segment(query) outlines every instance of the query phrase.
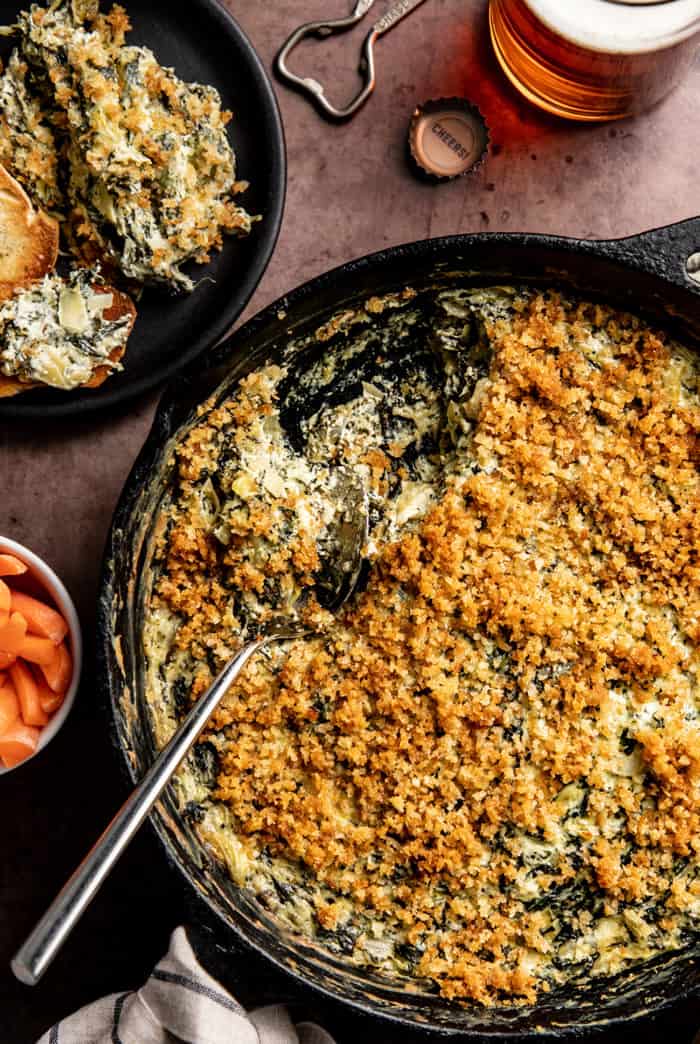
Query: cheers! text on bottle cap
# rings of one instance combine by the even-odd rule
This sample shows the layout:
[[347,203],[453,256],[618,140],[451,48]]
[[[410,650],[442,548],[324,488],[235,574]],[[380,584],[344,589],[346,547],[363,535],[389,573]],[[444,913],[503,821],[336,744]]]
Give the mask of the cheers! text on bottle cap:
[[422,171],[435,178],[448,179],[464,174],[473,169],[485,156],[489,141],[488,129],[481,112],[464,98],[449,98],[429,101],[417,107],[412,117],[409,129],[409,146],[412,157]]

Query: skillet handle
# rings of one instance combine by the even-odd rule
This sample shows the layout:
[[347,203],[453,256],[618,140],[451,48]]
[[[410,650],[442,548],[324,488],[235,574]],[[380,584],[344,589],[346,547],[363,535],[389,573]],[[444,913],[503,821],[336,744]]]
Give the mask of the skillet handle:
[[700,216],[627,237],[604,241],[598,245],[606,256],[655,275],[684,289],[700,293]]

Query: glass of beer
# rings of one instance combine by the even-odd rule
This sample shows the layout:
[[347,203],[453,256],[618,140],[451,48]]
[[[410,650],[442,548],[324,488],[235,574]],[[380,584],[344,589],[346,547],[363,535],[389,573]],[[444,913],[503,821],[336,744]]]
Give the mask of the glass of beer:
[[637,113],[656,103],[676,86],[691,64],[700,36],[700,0],[490,0],[489,15],[491,38],[499,62],[517,89],[538,106],[558,115],[580,120],[613,120]]

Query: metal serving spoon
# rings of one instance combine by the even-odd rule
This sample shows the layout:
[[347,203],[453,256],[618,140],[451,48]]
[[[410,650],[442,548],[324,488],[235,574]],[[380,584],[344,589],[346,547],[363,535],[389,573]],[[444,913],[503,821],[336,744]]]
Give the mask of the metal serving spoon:
[[[226,665],[208,689],[198,700],[109,825],[41,918],[11,961],[12,970],[19,980],[31,986],[38,982],[124,851],[207,723],[212,713],[251,657],[265,646],[273,642],[303,637],[311,632],[300,620],[295,609],[285,617],[280,617],[259,637],[247,643]],[[323,564],[322,575],[314,590],[319,604],[335,612],[353,592],[361,569],[368,528],[368,513],[366,493],[354,473],[345,466],[334,471],[333,496],[339,506],[324,543],[331,553]]]

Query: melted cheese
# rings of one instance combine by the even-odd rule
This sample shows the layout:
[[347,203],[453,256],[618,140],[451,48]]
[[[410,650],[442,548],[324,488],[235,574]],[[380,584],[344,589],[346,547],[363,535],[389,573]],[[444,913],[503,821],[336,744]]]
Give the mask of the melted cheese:
[[109,292],[95,292],[94,285],[99,285],[99,275],[87,269],[76,269],[66,280],[54,274],[45,276],[41,282],[16,294],[0,307],[0,373],[30,381],[37,381],[59,389],[68,390],[84,384],[101,365],[120,370],[122,365],[109,359],[110,353],[126,344],[130,327],[130,316],[126,315],[112,321],[105,319],[104,314],[113,304],[113,295]]

